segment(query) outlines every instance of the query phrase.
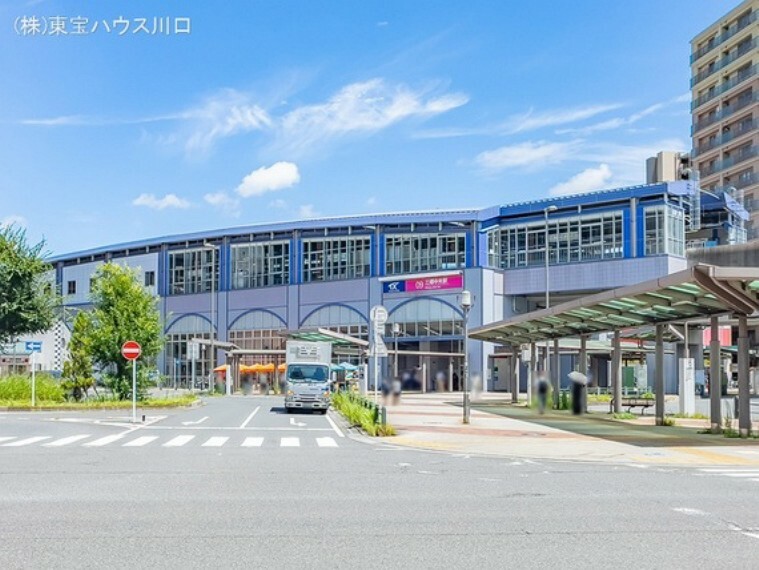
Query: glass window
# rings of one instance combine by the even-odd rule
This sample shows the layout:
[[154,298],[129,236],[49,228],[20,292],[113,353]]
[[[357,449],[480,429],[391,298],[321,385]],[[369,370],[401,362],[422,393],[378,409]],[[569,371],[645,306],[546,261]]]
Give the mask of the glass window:
[[551,264],[618,258],[623,256],[622,211],[602,213],[550,220],[547,228],[544,222],[534,222],[529,224],[501,226],[488,232],[488,259],[491,266],[506,269],[541,265],[545,264],[546,246],[547,241],[549,260]]
[[205,249],[198,249],[194,250],[176,251],[169,252],[169,293],[173,295],[209,292],[213,289],[218,291],[219,260],[218,254],[215,250]]
[[366,277],[370,276],[370,237],[353,237],[314,239],[303,240],[303,282],[326,281]]
[[463,335],[463,321],[461,315],[449,305],[434,299],[418,299],[405,304],[394,311],[385,327],[385,336],[392,337],[394,323],[398,323],[400,331],[398,337],[419,337],[459,335]]
[[155,285],[155,271],[146,271],[144,275],[144,283],[145,287],[151,287]]
[[685,226],[684,213],[682,209],[669,205],[645,208],[645,255],[670,254],[684,257],[685,251]]
[[232,279],[232,289],[242,289],[289,284],[289,241],[279,242],[233,245],[231,249]]
[[72,280],[67,282],[67,291],[68,295],[72,295],[76,294],[76,281]]
[[385,239],[385,250],[386,258],[385,271],[387,275],[392,275],[461,268],[465,267],[466,240],[465,233],[454,233],[452,234],[414,234],[388,235]]

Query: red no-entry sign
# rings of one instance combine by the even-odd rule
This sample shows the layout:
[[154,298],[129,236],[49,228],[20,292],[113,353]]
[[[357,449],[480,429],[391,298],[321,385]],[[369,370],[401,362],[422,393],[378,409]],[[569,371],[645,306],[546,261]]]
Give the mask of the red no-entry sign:
[[128,360],[136,360],[140,356],[141,352],[141,346],[137,342],[133,341],[127,341],[122,345],[121,352],[124,357]]

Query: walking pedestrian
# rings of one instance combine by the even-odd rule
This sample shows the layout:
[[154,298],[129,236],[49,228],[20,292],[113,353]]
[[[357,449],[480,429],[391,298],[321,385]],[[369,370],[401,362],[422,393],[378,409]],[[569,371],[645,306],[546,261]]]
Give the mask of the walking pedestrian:
[[537,380],[537,389],[538,409],[540,414],[544,414],[546,407],[549,389],[549,385],[545,377],[542,373]]

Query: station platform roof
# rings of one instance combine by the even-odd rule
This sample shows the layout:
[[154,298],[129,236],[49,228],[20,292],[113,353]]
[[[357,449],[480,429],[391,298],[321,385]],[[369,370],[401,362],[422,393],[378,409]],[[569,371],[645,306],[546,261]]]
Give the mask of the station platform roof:
[[583,297],[545,309],[521,315],[470,330],[470,338],[501,344],[515,345],[603,332],[608,332],[652,325],[689,321],[722,314],[752,315],[759,310],[759,267],[724,267],[702,264],[696,264],[688,269],[660,278]]

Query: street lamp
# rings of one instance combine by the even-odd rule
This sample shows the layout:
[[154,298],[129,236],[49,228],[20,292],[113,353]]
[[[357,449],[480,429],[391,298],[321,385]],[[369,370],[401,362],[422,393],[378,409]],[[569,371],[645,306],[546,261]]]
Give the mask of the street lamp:
[[398,337],[400,333],[400,324],[394,321],[392,328],[392,333],[394,340],[394,374],[393,378],[396,379],[398,378]]
[[[545,225],[544,229],[545,263],[545,301],[546,309],[550,308],[549,264],[550,253],[549,242],[549,237],[548,214],[554,212],[558,209],[556,205],[551,205],[544,208],[544,215]],[[551,372],[550,359],[550,340],[546,338],[546,360],[545,369],[548,374],[549,378],[548,377],[549,384],[551,380],[550,376]],[[554,393],[554,401],[558,403],[558,394]]]
[[472,305],[472,301],[471,292],[467,290],[463,290],[460,297],[460,306],[464,314],[464,359],[463,382],[463,423],[468,425],[470,416],[469,401],[469,371],[468,348],[468,315]]
[[[216,264],[216,246],[204,240],[203,247],[204,250],[211,250],[212,254],[211,273],[210,306],[211,312],[210,335],[211,356],[210,357],[210,378],[213,379],[209,383],[209,393],[211,393],[213,388],[216,363],[215,365],[216,358],[214,329],[214,325],[216,320],[215,315],[215,300]],[[229,382],[227,378],[227,386]]]

